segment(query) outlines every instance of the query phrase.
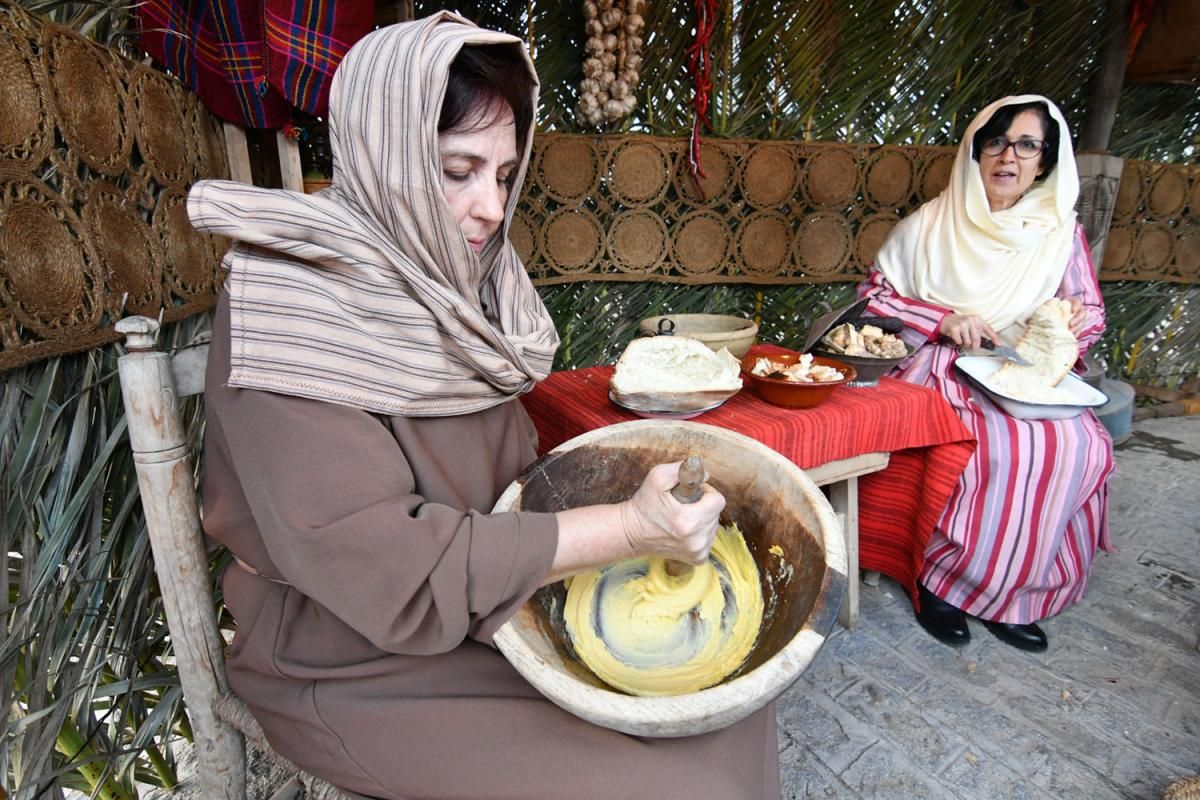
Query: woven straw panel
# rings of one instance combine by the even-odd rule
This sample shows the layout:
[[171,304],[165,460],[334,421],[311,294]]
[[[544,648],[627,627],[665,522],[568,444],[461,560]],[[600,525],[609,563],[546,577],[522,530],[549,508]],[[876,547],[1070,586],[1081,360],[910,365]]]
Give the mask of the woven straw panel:
[[686,140],[634,135],[596,137],[548,132],[535,138],[532,167],[510,236],[536,284],[548,285],[578,281],[655,281],[688,284],[728,283],[793,284],[853,281],[864,275],[889,231],[904,214],[941,191],[949,177],[953,148],[869,146],[742,140],[708,140],[701,148],[703,175],[697,182],[687,170]]
[[1153,280],[1182,283],[1200,283],[1200,166],[1126,160],[1118,189],[1104,253],[1104,260],[1100,274],[1102,280]]
[[228,243],[195,232],[188,223],[183,205],[188,187],[199,177],[228,177],[221,125],[178,82],[0,0],[0,219],[0,370],[117,340],[114,322],[124,314],[139,313],[174,321],[213,306],[221,256]]

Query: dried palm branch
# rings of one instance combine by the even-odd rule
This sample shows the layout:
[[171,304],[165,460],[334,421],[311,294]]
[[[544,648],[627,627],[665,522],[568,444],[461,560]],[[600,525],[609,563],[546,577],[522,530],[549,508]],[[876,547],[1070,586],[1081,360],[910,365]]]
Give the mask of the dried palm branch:
[[[53,783],[112,798],[132,797],[137,779],[168,786],[175,782],[172,742],[178,739],[181,711],[177,677],[169,667],[170,648],[146,543],[115,367],[115,346],[26,366],[6,373],[0,403],[0,545],[5,551],[4,638],[0,642],[0,686],[6,702],[0,714],[0,770],[10,777],[18,798],[33,797]],[[189,337],[205,320],[197,318],[167,328],[166,342]]]

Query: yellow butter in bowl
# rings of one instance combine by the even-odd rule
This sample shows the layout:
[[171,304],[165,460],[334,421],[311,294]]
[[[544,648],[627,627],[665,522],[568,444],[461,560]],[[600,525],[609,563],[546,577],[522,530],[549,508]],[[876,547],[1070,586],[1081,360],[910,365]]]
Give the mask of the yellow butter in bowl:
[[564,619],[574,650],[584,664],[609,685],[636,696],[680,695],[715,685],[739,668],[753,649],[762,622],[763,602],[758,570],[737,524],[720,528],[708,561],[676,577],[667,572],[664,559],[643,557],[621,561],[598,570],[573,577],[568,586]]

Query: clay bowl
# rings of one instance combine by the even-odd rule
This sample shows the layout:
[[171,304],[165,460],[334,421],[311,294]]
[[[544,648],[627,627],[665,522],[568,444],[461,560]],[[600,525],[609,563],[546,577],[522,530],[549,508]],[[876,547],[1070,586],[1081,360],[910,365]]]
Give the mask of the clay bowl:
[[725,347],[735,358],[741,358],[754,343],[758,332],[758,325],[751,320],[739,316],[707,314],[672,314],[645,318],[639,322],[639,334],[643,336],[662,335],[667,334],[697,339],[716,352]]
[[842,529],[822,492],[802,470],[773,450],[746,436],[713,426],[681,421],[637,420],[596,429],[564,443],[532,464],[501,496],[493,510],[555,511],[583,505],[623,501],[632,495],[651,466],[696,454],[705,462],[710,482],[728,499],[722,521],[737,521],[758,565],[764,597],[764,621],[754,648],[743,667],[716,686],[671,697],[635,697],[610,688],[593,675],[572,653],[562,619],[565,591],[561,582],[540,589],[494,636],[495,644],[519,672],[546,697],[569,712],[598,725],[633,735],[656,737],[690,736],[724,728],[761,708],[787,689],[812,661],[831,630],[846,589],[846,555]]
[[780,406],[791,408],[812,408],[826,401],[838,387],[854,381],[857,374],[853,366],[831,358],[814,356],[813,363],[832,367],[840,371],[843,377],[835,381],[804,383],[755,375],[751,371],[758,357],[767,357],[776,362],[791,365],[799,361],[801,354],[793,351],[762,351],[754,349],[744,356],[741,361],[743,381],[764,401]]
[[854,368],[857,376],[846,383],[850,386],[873,386],[878,384],[879,378],[885,376],[897,365],[906,359],[914,350],[910,345],[906,344],[906,356],[891,358],[876,358],[861,356],[851,356],[839,353],[816,346],[811,350],[814,356],[837,360]]

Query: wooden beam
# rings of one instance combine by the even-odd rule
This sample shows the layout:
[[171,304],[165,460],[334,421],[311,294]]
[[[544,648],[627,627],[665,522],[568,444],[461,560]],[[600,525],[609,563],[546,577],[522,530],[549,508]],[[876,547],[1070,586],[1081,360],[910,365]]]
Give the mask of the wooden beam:
[[282,188],[300,192],[304,191],[303,180],[303,170],[297,140],[284,135],[282,130],[276,130],[275,137],[278,155]]
[[253,177],[247,141],[245,131],[240,127],[228,122],[223,122],[223,128],[230,174],[230,179],[248,184],[253,184]]
[[1128,49],[1128,0],[1108,0],[1105,17],[1111,27],[1104,45],[1099,54],[1099,62],[1091,82],[1086,116],[1080,128],[1078,151],[1088,151],[1107,152],[1125,77]]

